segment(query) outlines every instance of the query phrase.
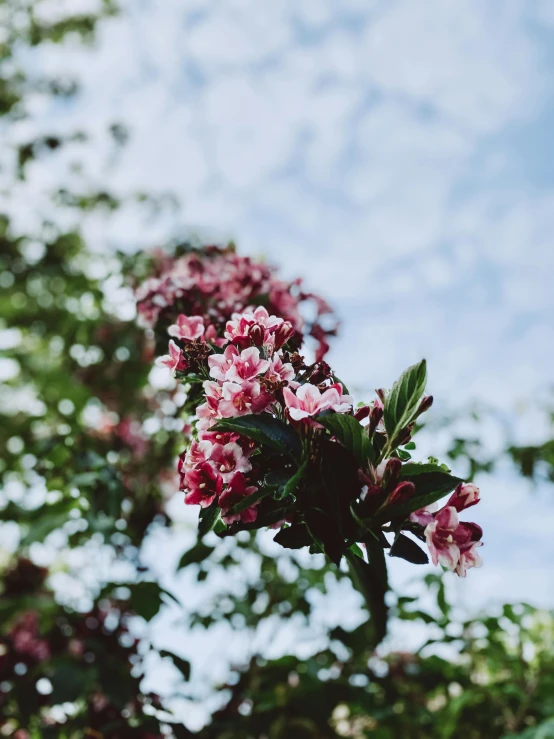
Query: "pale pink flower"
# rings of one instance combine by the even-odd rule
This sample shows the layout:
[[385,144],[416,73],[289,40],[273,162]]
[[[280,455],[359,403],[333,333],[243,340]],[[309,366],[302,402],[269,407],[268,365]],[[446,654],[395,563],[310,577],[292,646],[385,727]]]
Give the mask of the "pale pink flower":
[[255,381],[239,383],[225,382],[223,385],[223,398],[219,404],[219,413],[222,418],[226,418],[244,415],[248,413],[258,413],[265,409],[271,400],[271,396],[267,393],[261,390],[259,382]]
[[224,445],[218,444],[214,445],[212,449],[210,458],[216,468],[221,475],[224,483],[228,483],[236,472],[247,472],[251,470],[252,466],[242,448],[235,441]]
[[180,314],[177,319],[176,324],[171,325],[168,329],[168,334],[171,336],[188,341],[192,341],[201,338],[203,335],[205,330],[204,321],[202,316],[187,316],[183,314]]
[[433,521],[426,526],[425,537],[434,565],[440,564],[460,576],[465,577],[466,572],[471,566],[480,567],[482,563],[481,557],[475,551],[481,544],[482,530],[477,524],[460,522],[456,508],[452,506],[445,506],[435,516]]
[[434,520],[435,513],[439,510],[439,503],[434,503],[424,508],[415,511],[410,514],[409,519],[411,521],[419,524],[425,527]]
[[203,386],[206,397],[206,402],[200,405],[196,409],[196,414],[200,421],[198,425],[199,430],[204,430],[210,427],[214,420],[220,417],[219,412],[219,405],[222,394],[222,387],[217,382],[209,381],[204,381]]
[[216,379],[223,382],[226,378],[227,373],[233,364],[233,358],[238,356],[238,350],[233,345],[229,345],[225,350],[223,354],[215,354],[207,358],[210,369],[210,375]]
[[275,382],[280,382],[282,381],[289,382],[293,380],[295,376],[295,372],[291,363],[283,363],[281,357],[275,356],[271,361],[270,366],[265,376],[268,379]]
[[350,409],[352,405],[352,400],[350,396],[342,395],[342,387],[338,384],[333,385],[322,392],[316,386],[309,384],[304,384],[296,390],[296,394],[288,387],[283,388],[284,399],[291,418],[297,422],[316,415],[324,410],[330,409],[340,412],[344,412]]
[[192,467],[205,461],[209,460],[214,445],[210,441],[204,440],[198,442],[193,440],[185,456],[185,465],[188,467]]
[[167,367],[173,371],[185,370],[187,368],[187,364],[184,359],[182,351],[173,340],[169,340],[169,354],[160,357],[155,361],[156,365]]
[[232,355],[232,366],[227,370],[225,379],[232,382],[241,383],[254,379],[259,375],[265,373],[268,369],[270,364],[268,360],[260,359],[260,350],[256,347],[251,347],[243,350],[239,355]]

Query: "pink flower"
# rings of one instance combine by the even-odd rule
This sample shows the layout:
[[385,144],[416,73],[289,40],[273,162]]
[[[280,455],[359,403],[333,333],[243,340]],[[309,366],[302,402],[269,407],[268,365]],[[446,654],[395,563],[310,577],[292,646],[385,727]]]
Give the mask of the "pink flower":
[[426,542],[429,548],[432,560],[435,565],[440,564],[448,569],[453,571],[461,577],[465,577],[467,569],[473,566],[480,567],[483,562],[475,550],[481,545],[482,529],[475,523],[460,523],[458,513],[455,507],[447,505],[436,514],[433,521],[426,526],[425,533]]
[[170,340],[169,345],[169,354],[158,358],[155,363],[159,366],[163,366],[167,367],[173,371],[179,371],[186,370],[188,365],[184,359],[182,351],[173,340]]
[[214,420],[220,417],[219,412],[219,405],[222,394],[222,387],[217,382],[209,381],[204,381],[203,386],[206,396],[206,402],[200,405],[196,409],[196,415],[200,420],[198,426],[199,430],[203,431],[211,426]]
[[236,472],[247,472],[251,470],[252,466],[249,461],[242,448],[235,441],[224,445],[218,444],[214,445],[210,457],[214,465],[221,475],[223,482],[228,483]]
[[227,373],[233,364],[233,358],[238,355],[238,350],[233,345],[229,345],[225,350],[223,354],[215,354],[207,358],[210,369],[210,375],[216,379],[223,382],[226,378]]
[[220,496],[219,503],[222,509],[222,519],[227,525],[239,520],[246,522],[252,522],[256,520],[257,514],[257,503],[234,515],[228,515],[224,512],[229,510],[243,499],[257,491],[257,486],[248,486],[245,476],[240,472],[236,472],[230,481],[228,486],[224,492]]
[[293,380],[296,375],[291,363],[283,363],[281,357],[275,356],[271,361],[270,366],[265,376],[268,379],[274,382],[289,382]]
[[209,462],[203,462],[196,467],[187,471],[185,475],[185,503],[189,505],[194,504],[200,504],[201,507],[208,507],[221,492],[223,484],[222,477]]
[[471,483],[460,483],[446,504],[448,506],[453,506],[459,512],[480,502],[480,492],[478,487]]
[[223,398],[219,404],[219,413],[222,418],[228,418],[247,414],[248,413],[258,413],[265,409],[272,399],[269,394],[261,390],[259,382],[255,381],[241,383],[225,382],[223,385]]
[[198,442],[196,441],[192,441],[191,445],[185,456],[185,465],[188,467],[192,467],[209,459],[212,453],[213,445],[210,441],[206,440]]
[[342,395],[342,387],[336,383],[321,393],[318,387],[310,384],[305,384],[298,388],[295,395],[291,389],[287,387],[283,388],[284,399],[291,418],[296,421],[300,421],[318,414],[322,411],[328,409],[332,409],[338,412],[346,412],[352,405],[352,399],[350,396]]
[[168,334],[171,336],[188,341],[192,341],[198,339],[203,336],[205,330],[203,318],[200,316],[187,316],[183,314],[179,314],[176,324],[171,325],[168,329]]
[[438,503],[434,503],[429,506],[425,508],[423,508],[411,513],[409,517],[409,520],[415,523],[419,523],[421,525],[425,527],[434,520],[435,514],[438,510],[439,506]]
[[231,367],[227,370],[225,379],[237,383],[255,379],[259,375],[265,373],[268,369],[270,364],[268,360],[260,359],[260,350],[256,347],[251,347],[244,350],[238,355],[233,355]]

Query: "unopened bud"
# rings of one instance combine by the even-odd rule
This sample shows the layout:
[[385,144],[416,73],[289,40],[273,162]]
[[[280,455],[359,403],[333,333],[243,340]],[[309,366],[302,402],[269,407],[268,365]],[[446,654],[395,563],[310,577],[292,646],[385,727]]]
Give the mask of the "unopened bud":
[[368,431],[370,436],[372,435],[377,427],[383,416],[384,410],[381,405],[374,404],[373,408],[371,410],[369,418],[370,418],[369,426]]
[[295,333],[295,329],[289,321],[284,321],[277,329],[274,334],[275,340],[275,349],[277,350],[285,344]]
[[388,492],[396,487],[400,474],[402,463],[400,459],[393,457],[388,460],[383,474],[382,483],[383,489]]
[[386,505],[403,503],[413,497],[415,493],[415,484],[409,481],[404,481],[399,483],[387,499]]
[[417,411],[416,418],[423,414],[425,412],[430,409],[433,403],[433,396],[424,396],[421,402]]
[[368,406],[363,406],[359,408],[358,408],[354,414],[354,416],[356,420],[361,421],[368,417],[370,413],[370,407]]
[[254,345],[258,347],[262,347],[264,340],[264,329],[260,324],[255,324],[250,327],[249,336]]

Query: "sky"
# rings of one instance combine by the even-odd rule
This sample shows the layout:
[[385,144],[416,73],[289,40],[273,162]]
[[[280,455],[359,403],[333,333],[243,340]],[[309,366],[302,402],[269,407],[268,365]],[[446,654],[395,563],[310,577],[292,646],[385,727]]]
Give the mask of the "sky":
[[[546,398],[553,379],[554,339],[554,5],[551,0],[341,0],[274,0],[271,4],[244,0],[124,0],[122,15],[102,26],[96,47],[86,52],[77,45],[41,51],[38,62],[46,71],[75,71],[82,79],[82,92],[75,102],[38,102],[30,126],[69,131],[81,125],[98,145],[88,150],[86,168],[90,182],[108,182],[117,193],[141,190],[175,193],[181,206],[147,222],[131,208],[110,219],[95,218],[82,224],[96,249],[139,249],[185,233],[236,241],[242,253],[263,255],[289,276],[301,276],[336,307],[344,325],[329,357],[338,374],[361,400],[376,387],[389,386],[406,366],[425,356],[429,364],[429,386],[440,408],[460,408],[477,399],[507,414]],[[485,529],[484,568],[455,585],[462,603],[525,599],[554,607],[553,539],[554,511],[551,486],[533,492],[507,469],[480,481],[484,500],[476,516]],[[30,165],[29,180],[39,212],[47,208],[45,195],[62,171],[45,160]],[[527,422],[512,414],[516,439],[533,442],[552,431],[536,413]],[[130,143],[118,154],[103,144],[106,127],[115,120],[126,122]],[[392,579],[403,586],[414,573],[395,561]],[[484,443],[498,445],[498,429],[491,427]],[[28,218],[28,210],[14,203],[15,217]],[[173,541],[171,552],[185,548]]]

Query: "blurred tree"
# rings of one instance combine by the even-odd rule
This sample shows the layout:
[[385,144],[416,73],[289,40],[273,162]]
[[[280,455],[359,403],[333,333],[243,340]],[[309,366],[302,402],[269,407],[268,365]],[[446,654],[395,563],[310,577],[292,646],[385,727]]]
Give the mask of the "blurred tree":
[[[0,623],[0,733],[20,739],[45,737],[111,739],[191,735],[165,712],[156,696],[141,693],[142,657],[153,648],[144,640],[138,645],[127,631],[135,615],[150,621],[170,595],[158,585],[141,558],[141,545],[149,529],[170,524],[165,505],[174,488],[174,461],[182,424],[178,411],[185,399],[175,389],[154,390],[149,383],[154,337],[139,328],[124,307],[130,303],[123,280],[146,277],[151,267],[148,257],[92,254],[80,233],[59,226],[61,211],[116,213],[123,201],[108,186],[80,188],[68,184],[52,192],[48,222],[32,211],[32,197],[28,200],[29,228],[15,227],[7,208],[0,220],[0,315],[5,333],[4,385],[0,391],[0,443],[5,451],[0,466],[0,519],[4,525],[17,522],[18,544],[16,555],[2,552]],[[318,645],[306,659],[291,654],[271,660],[257,648],[221,689],[222,706],[199,736],[206,739],[280,737],[547,737],[553,734],[554,657],[552,615],[524,606],[506,606],[502,613],[456,622],[439,579],[430,580],[437,588],[438,613],[421,612],[409,599],[398,600],[393,612],[400,621],[426,623],[433,638],[418,652],[407,654],[369,650],[363,611],[353,632],[317,626]],[[225,547],[210,534],[182,556],[180,566],[194,573],[206,596],[200,607],[183,612],[179,629],[211,628],[223,622],[250,635],[253,646],[269,628],[291,623],[301,632],[314,633],[314,593],[326,594],[344,574],[317,557],[307,566],[293,554],[273,555],[262,540],[243,535]],[[77,95],[78,83],[70,74],[48,78],[38,65],[25,64],[24,53],[75,39],[92,44],[97,27],[117,11],[107,0],[90,13],[69,13],[51,3],[25,0],[1,0],[0,5],[0,124],[4,135],[0,158],[4,202],[20,197],[34,159],[58,156],[67,145],[89,145],[85,130],[62,135],[21,126],[32,118],[32,103],[39,98]],[[86,594],[63,606],[51,571],[67,570],[80,577],[68,553],[80,549],[94,568],[94,578],[80,579]],[[509,449],[525,476],[553,467],[552,442],[536,447]],[[473,473],[493,468],[479,445],[460,437],[451,448],[451,459],[468,459]],[[123,146],[128,135],[123,124],[114,123],[108,132],[117,146]],[[161,652],[172,659],[186,681],[190,665],[182,656]],[[38,552],[53,562],[50,572],[35,564]],[[128,196],[158,207],[159,198],[141,194]],[[110,567],[101,567],[106,548]]]

